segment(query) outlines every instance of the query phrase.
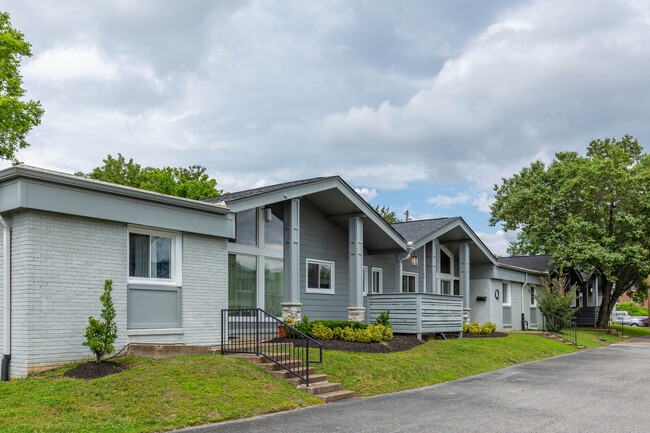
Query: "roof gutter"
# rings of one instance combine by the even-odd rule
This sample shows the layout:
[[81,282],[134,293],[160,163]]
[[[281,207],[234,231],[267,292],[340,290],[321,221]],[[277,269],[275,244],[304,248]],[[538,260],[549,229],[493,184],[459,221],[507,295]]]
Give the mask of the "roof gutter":
[[0,223],[3,229],[3,293],[3,317],[4,321],[3,326],[4,331],[3,336],[3,343],[4,343],[0,374],[0,381],[9,381],[9,366],[11,358],[11,228],[0,214]]

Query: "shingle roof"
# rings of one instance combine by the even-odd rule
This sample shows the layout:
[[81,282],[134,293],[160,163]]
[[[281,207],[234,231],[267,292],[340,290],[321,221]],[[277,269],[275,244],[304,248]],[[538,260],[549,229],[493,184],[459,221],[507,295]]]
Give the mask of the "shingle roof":
[[500,264],[508,265],[541,272],[546,272],[551,270],[555,267],[549,263],[553,257],[549,255],[534,255],[532,256],[522,256],[504,257],[498,258],[499,265]]
[[408,242],[415,242],[446,225],[460,218],[458,217],[452,217],[448,218],[441,218],[411,221],[391,224],[394,229]]
[[324,180],[337,178],[339,176],[330,176],[328,177],[319,177],[288,182],[277,184],[226,194],[220,196],[204,199],[203,201],[214,203],[223,201],[227,203],[236,201],[284,189],[318,182]]

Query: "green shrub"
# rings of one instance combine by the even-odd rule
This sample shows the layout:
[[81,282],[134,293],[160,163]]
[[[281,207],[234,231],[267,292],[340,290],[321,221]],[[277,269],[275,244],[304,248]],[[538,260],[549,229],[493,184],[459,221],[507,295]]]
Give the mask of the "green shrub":
[[579,297],[576,294],[577,290],[577,286],[570,286],[568,277],[563,274],[555,278],[541,278],[544,286],[543,290],[535,292],[535,296],[539,309],[544,316],[548,327],[552,331],[559,329],[561,325],[557,320],[553,319],[551,315],[558,316],[566,320],[571,321],[580,308],[572,308],[571,303]]
[[648,308],[639,306],[633,302],[627,302],[623,303],[616,304],[616,311],[628,311],[631,316],[648,316]]
[[311,331],[311,336],[316,339],[323,340],[330,340],[334,338],[334,333],[332,329],[327,328],[319,323],[317,323],[312,326]]
[[350,327],[354,329],[366,329],[369,325],[360,322],[352,321],[346,321],[324,320],[317,320],[310,323],[312,326],[316,324],[321,324],[327,328],[332,329],[332,330],[338,327],[341,328]]
[[389,319],[390,310],[386,310],[386,311],[380,313],[376,320],[373,323],[373,325],[383,325],[384,327],[391,328],[391,325]]
[[312,334],[310,333],[312,324],[310,322],[309,324],[309,319],[308,315],[303,315],[302,320],[294,325],[294,328],[298,331],[306,335],[310,336]]
[[481,326],[476,321],[471,324],[463,324],[463,333],[468,334],[489,334],[497,330],[497,325],[491,322],[487,322]]
[[346,327],[341,329],[340,335],[342,340],[347,341],[355,341],[355,331],[352,327],[348,326]]
[[105,280],[104,293],[99,297],[103,307],[100,315],[103,320],[103,323],[90,316],[88,320],[89,324],[86,329],[85,336],[86,340],[81,344],[88,347],[95,354],[96,362],[100,362],[103,356],[113,352],[114,348],[113,344],[117,337],[117,328],[115,321],[116,314],[111,296],[112,286],[112,280]]
[[394,336],[391,328],[385,328],[382,339],[384,341],[388,341],[392,340]]
[[481,333],[484,334],[491,334],[492,332],[496,331],[497,328],[496,324],[495,324],[491,322],[486,322],[485,324],[481,326]]

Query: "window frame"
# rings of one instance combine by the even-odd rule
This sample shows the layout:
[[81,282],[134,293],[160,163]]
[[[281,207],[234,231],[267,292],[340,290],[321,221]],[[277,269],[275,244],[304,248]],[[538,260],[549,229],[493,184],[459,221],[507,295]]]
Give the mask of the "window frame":
[[[376,294],[383,293],[383,268],[376,267],[372,267],[371,271],[372,279],[371,278],[372,283],[370,289],[372,294]],[[375,287],[374,286],[374,276],[375,272],[379,274],[379,284],[378,291],[374,291]]]
[[[335,295],[335,262],[331,261],[317,259],[313,259],[307,258],[305,264],[306,262],[305,271],[305,293]],[[309,264],[315,264],[319,266],[319,275],[320,273],[320,265],[330,265],[330,289],[312,288],[309,287]],[[319,283],[320,285],[320,278]]]
[[367,296],[369,288],[368,280],[369,276],[369,271],[368,266],[363,266],[362,276],[363,280],[362,289],[363,296]]
[[[133,225],[129,225],[127,228],[126,240],[127,238],[127,254],[126,266],[127,284],[156,286],[177,287],[182,287],[182,234],[179,232]],[[170,268],[170,278],[135,277],[130,275],[130,237],[131,233],[141,235],[163,237],[171,239],[170,257],[171,261]],[[151,266],[150,260],[149,258],[149,266]],[[148,273],[151,274],[150,268]]]
[[530,292],[531,301],[529,306],[532,308],[537,308],[536,288],[535,286],[531,286],[531,294]]
[[[440,279],[439,280],[439,293],[443,295],[454,295],[454,279],[442,278]],[[449,293],[444,293],[443,288],[443,283],[448,281],[449,285]]]
[[[401,290],[402,293],[418,293],[419,283],[418,279],[419,275],[418,273],[411,272],[407,272],[403,271],[401,274],[402,285]],[[411,276],[415,277],[414,282],[414,291],[404,291],[403,282],[403,277],[406,276],[411,277]]]
[[[511,306],[511,302],[512,286],[510,282],[502,281],[502,305],[506,307],[510,307]],[[507,296],[506,295],[507,292]],[[506,300],[507,297],[507,301]]]

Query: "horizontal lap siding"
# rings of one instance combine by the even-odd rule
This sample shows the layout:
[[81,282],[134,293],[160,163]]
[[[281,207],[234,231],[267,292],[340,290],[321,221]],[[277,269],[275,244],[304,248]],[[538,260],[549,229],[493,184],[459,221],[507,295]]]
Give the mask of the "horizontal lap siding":
[[440,296],[433,297],[422,297],[421,302],[421,308],[422,332],[458,332],[462,331],[463,318],[462,315],[462,298],[455,298]]
[[450,332],[462,332],[462,297],[450,297],[442,295],[420,294],[411,295],[393,295],[373,296],[369,297],[369,307],[368,314],[371,321],[376,319],[382,311],[390,310],[390,320],[394,333],[418,333],[417,323],[418,311],[418,297],[420,298],[421,324],[421,333]]
[[[348,232],[336,224],[331,222],[307,199],[303,199],[301,203],[300,228],[300,286],[302,309],[302,315],[308,315],[311,320],[347,320],[348,316],[347,308],[349,304],[349,276],[348,272],[349,264]],[[335,263],[335,295],[306,293],[306,262],[307,258],[311,259],[331,261]]]

